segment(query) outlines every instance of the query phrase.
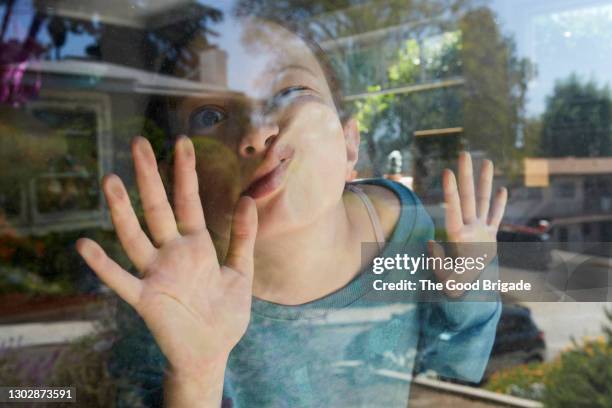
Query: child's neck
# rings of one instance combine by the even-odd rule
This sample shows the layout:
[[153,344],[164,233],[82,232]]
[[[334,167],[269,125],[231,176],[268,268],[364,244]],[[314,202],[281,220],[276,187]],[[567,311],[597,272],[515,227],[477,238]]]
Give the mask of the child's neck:
[[296,305],[315,300],[333,292],[349,283],[362,269],[361,242],[373,240],[368,216],[363,214],[363,210],[353,197],[346,198],[346,193],[345,198],[334,208],[317,219],[317,221],[297,231],[292,231],[285,237],[276,237],[269,243],[258,241],[256,250],[253,292],[256,297],[279,304]]

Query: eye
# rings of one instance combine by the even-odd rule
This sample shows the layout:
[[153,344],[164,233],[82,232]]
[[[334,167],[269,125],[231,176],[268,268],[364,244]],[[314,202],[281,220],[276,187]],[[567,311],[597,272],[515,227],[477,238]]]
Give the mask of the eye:
[[192,131],[201,130],[206,130],[211,128],[226,119],[227,115],[222,109],[214,106],[204,106],[192,113],[189,120],[189,126]]
[[301,96],[311,94],[311,89],[307,87],[303,86],[292,86],[283,89],[277,93],[272,99],[269,104],[269,110],[272,110],[281,107],[290,103],[294,99]]
[[292,95],[298,94],[304,92],[309,91],[308,87],[302,86],[291,86],[280,91],[276,96],[278,98],[283,98]]
[[291,86],[282,90],[273,97],[276,99],[282,99],[280,100],[287,98],[302,95],[309,92],[311,90],[307,88],[307,87],[299,85],[297,86]]

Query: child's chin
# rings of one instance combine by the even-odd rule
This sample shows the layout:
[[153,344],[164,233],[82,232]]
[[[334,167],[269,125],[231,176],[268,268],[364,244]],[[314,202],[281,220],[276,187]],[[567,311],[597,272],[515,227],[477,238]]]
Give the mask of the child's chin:
[[257,239],[262,240],[285,235],[296,229],[296,225],[292,223],[288,213],[280,210],[279,208],[272,211],[263,210],[258,213],[258,226]]
[[257,237],[258,240],[263,240],[277,236],[281,235],[289,229],[287,223],[283,221],[282,217],[279,217],[272,215],[269,216],[260,216],[258,224]]

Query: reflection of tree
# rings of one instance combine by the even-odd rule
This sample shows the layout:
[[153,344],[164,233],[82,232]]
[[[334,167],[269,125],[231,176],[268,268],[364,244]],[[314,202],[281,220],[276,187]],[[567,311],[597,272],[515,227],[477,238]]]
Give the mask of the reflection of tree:
[[[439,87],[426,90],[394,93],[383,95],[372,95],[356,101],[356,115],[368,147],[368,154],[374,165],[374,173],[382,173],[385,159],[389,152],[395,150],[404,150],[412,144],[414,132],[420,129],[431,129],[455,126],[460,126],[461,102],[460,95],[452,88]],[[403,47],[398,50],[395,62],[388,66],[387,87],[392,89],[407,85],[417,85],[424,77],[428,80],[442,79],[455,76],[460,71],[461,63],[458,53],[460,49],[460,33],[456,31],[443,34],[436,47],[428,47],[414,39],[405,40]],[[382,87],[378,86],[367,89],[371,92],[381,91]],[[425,55],[425,61],[421,60]]]
[[612,152],[611,126],[612,122],[612,102],[608,86],[600,88],[593,82],[581,82],[574,74],[565,80],[557,82],[553,92],[547,99],[546,110],[542,119],[542,129],[540,145],[540,151],[543,156],[554,157],[571,156],[582,157],[610,156]]
[[[37,56],[47,50],[53,50],[54,59],[58,60],[62,58],[61,50],[74,38],[81,37],[73,43],[83,47],[81,56],[138,68],[187,75],[196,67],[199,61],[198,53],[209,46],[208,37],[215,34],[208,27],[211,22],[219,22],[223,17],[222,12],[214,8],[194,3],[176,8],[165,9],[157,15],[150,15],[145,20],[145,29],[104,24],[95,21],[95,15],[106,16],[104,2],[87,4],[90,19],[68,17],[60,14],[49,14],[44,2],[34,3],[32,22],[25,42],[19,55],[36,43]],[[3,45],[1,40],[14,16],[13,10],[18,0],[0,1],[5,6],[0,39],[0,51]],[[2,58],[3,62],[20,62],[25,59],[15,56],[8,59],[4,49]],[[43,44],[41,38],[37,38],[44,27],[48,35],[48,42]],[[127,0],[125,6],[142,7],[141,2],[134,0]],[[193,45],[190,49],[186,48],[187,43]],[[33,55],[31,50],[27,56]],[[46,58],[52,58],[49,53]]]
[[[518,163],[516,145],[523,142],[521,131],[525,127],[524,106],[527,84],[535,71],[527,60],[518,58],[512,40],[501,35],[491,11],[485,7],[477,7],[478,0],[450,1],[376,1],[310,2],[258,1],[242,0],[236,12],[277,20],[295,22],[319,41],[332,44],[329,54],[344,84],[345,93],[370,94],[355,100],[355,112],[360,124],[368,155],[376,175],[382,173],[387,155],[394,150],[408,151],[415,130],[462,127],[470,148],[483,150],[507,168],[513,168],[512,163]],[[377,35],[382,31],[389,33],[374,40],[358,40],[359,34]],[[445,80],[464,80],[464,86],[445,85]],[[412,87],[403,91],[384,93],[385,90]],[[436,84],[441,86],[417,88],[421,84]],[[347,39],[342,46],[335,46],[339,39]]]
[[55,59],[57,60],[61,59],[61,50],[66,43],[68,35],[73,34],[77,35],[88,34],[94,37],[94,43],[86,46],[85,51],[88,56],[99,57],[98,52],[99,50],[96,43],[96,38],[99,34],[99,28],[92,21],[68,19],[55,15],[49,19],[47,26],[47,30],[52,42],[53,49],[55,50]]
[[[524,122],[524,106],[527,84],[533,73],[533,68],[526,59],[518,59],[512,40],[501,37],[491,12],[484,8],[466,12],[460,20],[455,31],[448,31],[443,34],[438,46],[427,52],[427,42],[409,39],[398,53],[397,59],[388,69],[388,86],[392,88],[407,84],[418,84],[420,80],[440,80],[461,76],[465,82],[464,88],[446,87],[403,94],[367,97],[357,103],[358,118],[365,126],[367,141],[377,145],[378,151],[368,148],[376,165],[390,150],[404,148],[410,144],[415,130],[463,127],[465,137],[472,148],[483,150],[503,165],[517,162],[515,146]],[[379,136],[369,135],[378,129]]]
[[[366,1],[346,0],[333,1],[317,0],[312,1],[304,0],[240,0],[237,4],[235,11],[237,15],[246,15],[257,16],[278,21],[293,22],[297,24],[307,23],[309,29],[318,41],[352,35],[386,28],[412,22],[421,22],[443,15],[454,14],[466,8],[473,0],[375,0]],[[452,19],[433,21],[428,27],[436,26],[441,27],[450,22]]]
[[[359,121],[365,146],[375,174],[382,174],[388,153],[394,150],[405,150],[411,143],[414,130],[424,128],[445,127],[447,123],[457,123],[460,112],[460,96],[439,87],[430,91],[382,94],[378,91],[456,76],[460,71],[459,45],[457,34],[457,19],[468,7],[471,1],[376,1],[359,2],[347,0],[339,2],[314,1],[308,2],[260,1],[242,0],[235,11],[240,15],[253,15],[283,23],[289,22],[322,44],[332,45],[327,52],[342,83],[345,94],[371,93],[371,95],[351,101]],[[380,32],[389,32],[381,37]],[[378,37],[369,39],[373,35]]]
[[155,62],[153,68],[164,73],[189,78],[199,74],[198,68],[200,63],[199,58],[202,51],[210,47],[209,37],[214,36],[215,32],[208,28],[210,23],[218,22],[223,19],[223,13],[219,10],[212,7],[196,4],[191,4],[187,6],[182,6],[170,23],[160,25],[156,28],[150,30],[145,38],[146,58]]
[[504,38],[499,31],[493,14],[488,8],[480,8],[467,14],[461,23],[463,38],[463,74],[465,81],[465,88],[463,106],[464,113],[463,124],[465,135],[471,147],[484,150],[500,165],[510,171],[518,161],[516,146],[522,141],[520,133],[524,125],[524,106],[528,81],[534,76],[534,68],[527,59],[518,59],[513,41],[509,38]]
[[525,157],[531,157],[535,156],[540,155],[540,143],[542,127],[542,120],[538,117],[536,118],[526,118],[523,129],[523,139],[521,145],[521,149]]

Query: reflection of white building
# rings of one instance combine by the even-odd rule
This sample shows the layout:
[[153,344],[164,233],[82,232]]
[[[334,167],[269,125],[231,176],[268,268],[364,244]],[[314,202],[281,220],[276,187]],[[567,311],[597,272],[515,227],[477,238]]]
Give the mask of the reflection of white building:
[[508,207],[508,216],[528,222],[546,218],[551,221],[552,227],[551,235],[554,241],[568,242],[579,241],[610,241],[612,228],[612,158],[569,158],[527,158],[524,163],[524,184],[511,189],[511,200]]
[[[168,27],[180,30],[186,18],[211,19],[221,11],[191,0],[146,0],[126,3],[122,0],[34,0],[26,9],[47,16],[56,16],[68,25],[92,23],[94,27],[92,33],[86,29],[78,33],[67,30],[62,50],[77,56],[60,60],[31,62],[23,78],[24,84],[34,84],[39,78],[43,84],[39,96],[30,100],[20,109],[8,106],[0,106],[2,118],[0,133],[9,132],[18,143],[6,156],[15,161],[16,172],[11,176],[0,175],[0,234],[11,231],[23,234],[44,234],[48,232],[112,226],[100,188],[100,181],[103,175],[110,172],[118,173],[129,185],[134,185],[129,147],[130,138],[142,132],[146,108],[152,95],[183,96],[198,96],[219,93],[227,94],[226,54],[203,38],[197,49],[201,61],[190,66],[185,64],[182,79],[152,72],[157,63],[145,44],[152,33],[159,34],[158,40],[168,34],[171,39],[175,32],[162,33]],[[37,164],[19,163],[19,157],[36,158]],[[45,46],[54,46],[39,35],[35,39]],[[169,50],[160,45],[158,58]],[[88,46],[98,51],[89,53]]]
[[[65,60],[61,61],[43,61],[36,63],[26,75],[26,81],[40,74],[43,86],[39,97],[25,104],[22,113],[25,117],[7,126],[28,134],[34,122],[39,133],[31,137],[53,138],[61,147],[48,154],[39,153],[47,161],[46,168],[27,181],[0,191],[0,205],[7,219],[8,226],[0,226],[0,230],[8,228],[24,234],[41,234],[51,231],[80,229],[94,227],[112,228],[99,183],[104,174],[114,172],[131,181],[131,161],[129,155],[129,139],[142,131],[143,117],[148,100],[151,95],[187,96],[227,93],[224,82],[212,84],[199,81],[190,81],[133,68],[102,62]],[[217,65],[214,78],[222,78],[222,67]],[[40,129],[47,129],[47,135],[41,135]],[[12,181],[4,179],[3,185],[10,185]]]

